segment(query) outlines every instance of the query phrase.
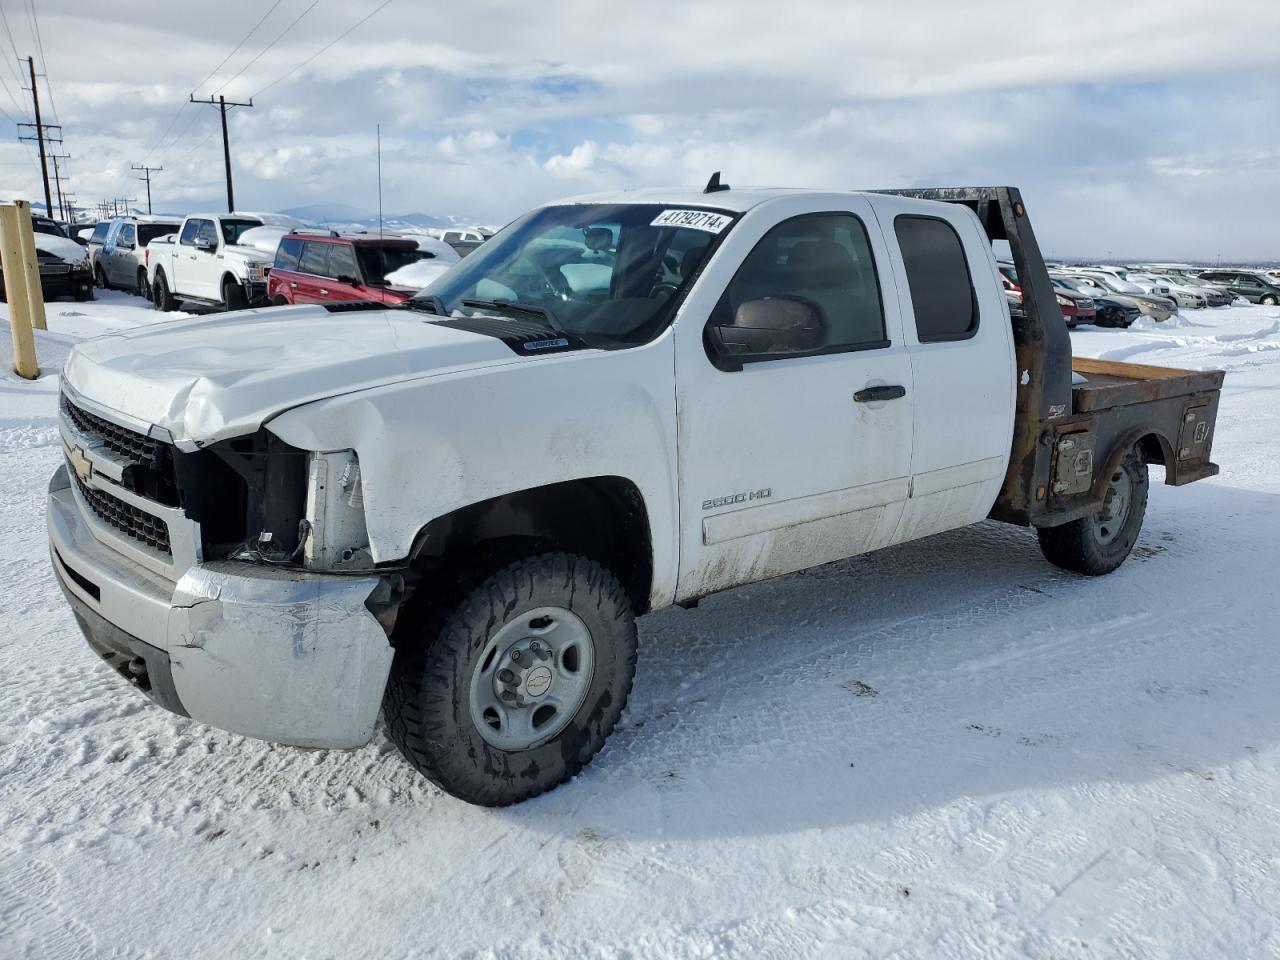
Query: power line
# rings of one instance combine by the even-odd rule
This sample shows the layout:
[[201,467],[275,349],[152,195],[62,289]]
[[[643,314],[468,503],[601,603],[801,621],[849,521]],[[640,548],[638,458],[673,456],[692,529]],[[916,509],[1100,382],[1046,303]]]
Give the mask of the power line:
[[[162,151],[161,156],[179,142],[192,125],[197,114],[187,124],[172,141],[166,144],[166,139],[181,116],[192,101],[182,101],[177,111],[170,120],[162,134],[148,150],[143,159],[144,164],[158,150]],[[276,1],[228,55],[191,90],[193,95],[229,61],[244,45],[279,4],[281,0]]]
[[264,55],[270,50],[282,39],[318,4],[321,0],[312,0],[309,6],[304,9],[289,25],[234,75],[215,89],[214,93],[219,93],[251,67]]
[[42,69],[50,102],[50,106],[55,122],[58,122],[58,115],[51,85],[48,76],[47,58],[44,51],[34,0],[28,0],[34,34],[41,61]]
[[381,4],[315,53],[275,80],[261,88],[252,95],[251,99],[260,95],[283,81],[307,65],[347,36],[364,23],[392,2],[392,0],[384,0]]
[[21,74],[16,65],[21,59],[19,56],[14,37],[2,5],[0,5],[0,24],[2,24],[9,41],[10,48],[13,55],[13,60],[9,65],[9,69],[13,71],[13,75],[17,81],[19,89],[22,87],[22,79]]
[[282,0],[276,0],[268,10],[241,40],[231,52],[203,79],[193,89],[192,93],[198,93],[201,87],[210,79],[241,49],[248,40],[279,5]]

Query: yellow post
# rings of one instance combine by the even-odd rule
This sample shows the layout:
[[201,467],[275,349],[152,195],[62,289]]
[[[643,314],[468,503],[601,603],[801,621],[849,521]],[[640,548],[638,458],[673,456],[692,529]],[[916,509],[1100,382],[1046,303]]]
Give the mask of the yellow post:
[[27,379],[34,379],[39,375],[29,311],[29,302],[26,287],[27,274],[21,248],[18,207],[10,204],[0,204],[0,267],[3,271],[6,295],[9,310],[15,373]]
[[26,283],[30,322],[33,329],[47,330],[46,314],[38,258],[35,246],[34,233],[29,202],[21,200],[13,202],[18,211],[20,241],[23,259],[26,267]]

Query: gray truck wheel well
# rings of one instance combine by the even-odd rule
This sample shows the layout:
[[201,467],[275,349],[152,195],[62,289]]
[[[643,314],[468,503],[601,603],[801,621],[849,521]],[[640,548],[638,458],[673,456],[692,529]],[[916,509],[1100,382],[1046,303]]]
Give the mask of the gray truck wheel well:
[[508,494],[471,505],[432,520],[417,536],[411,556],[413,574],[427,592],[432,592],[431,583],[440,577],[475,568],[489,560],[523,550],[552,550],[583,555],[608,567],[621,581],[637,614],[647,612],[653,575],[653,557],[649,521],[644,501],[636,485],[623,477],[607,476],[569,481]]

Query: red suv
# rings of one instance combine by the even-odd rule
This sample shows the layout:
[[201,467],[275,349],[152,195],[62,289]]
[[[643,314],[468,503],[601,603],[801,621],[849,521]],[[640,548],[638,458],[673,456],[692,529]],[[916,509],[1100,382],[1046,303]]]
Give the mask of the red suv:
[[332,232],[328,234],[291,233],[281,238],[274,263],[268,275],[268,299],[273,305],[354,301],[369,301],[400,304],[418,290],[388,285],[385,278],[390,272],[433,255],[420,249],[414,241],[396,238],[346,237]]

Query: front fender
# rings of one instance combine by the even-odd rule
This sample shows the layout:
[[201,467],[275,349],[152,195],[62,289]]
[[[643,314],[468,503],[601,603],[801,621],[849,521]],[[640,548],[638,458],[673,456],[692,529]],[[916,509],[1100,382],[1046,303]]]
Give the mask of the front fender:
[[674,595],[678,550],[673,339],[669,330],[651,344],[627,350],[574,352],[532,358],[522,362],[413,379],[301,405],[269,421],[266,427],[290,445],[311,450],[355,449],[359,458],[366,524],[375,563],[406,559],[418,532],[434,519],[479,502],[536,487],[589,477],[616,476],[633,481],[645,500],[651,525],[654,566],[652,597],[659,602]]

